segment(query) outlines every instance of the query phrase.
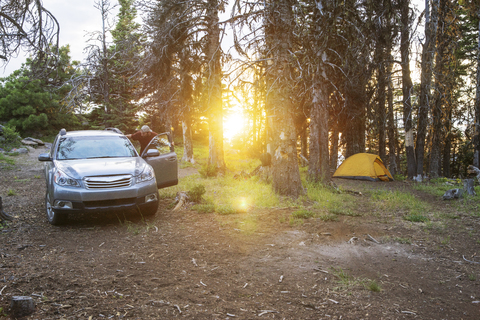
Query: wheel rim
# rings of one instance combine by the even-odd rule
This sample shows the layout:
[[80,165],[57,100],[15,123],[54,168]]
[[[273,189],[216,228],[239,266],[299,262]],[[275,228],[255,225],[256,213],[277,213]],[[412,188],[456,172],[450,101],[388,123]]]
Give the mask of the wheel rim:
[[52,221],[54,216],[54,212],[52,206],[50,202],[48,193],[47,193],[45,201],[46,207],[46,211],[48,220],[51,221]]

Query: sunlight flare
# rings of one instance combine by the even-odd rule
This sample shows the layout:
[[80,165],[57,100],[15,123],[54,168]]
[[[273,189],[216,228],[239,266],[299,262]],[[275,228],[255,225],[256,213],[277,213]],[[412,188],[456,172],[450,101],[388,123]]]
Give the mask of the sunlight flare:
[[235,107],[227,113],[227,114],[224,118],[224,139],[231,142],[234,137],[238,135],[243,133],[245,122],[243,111],[240,107]]

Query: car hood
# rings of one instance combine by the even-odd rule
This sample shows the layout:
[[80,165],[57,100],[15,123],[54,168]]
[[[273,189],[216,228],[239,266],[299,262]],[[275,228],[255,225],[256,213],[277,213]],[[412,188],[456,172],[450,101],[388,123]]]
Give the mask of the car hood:
[[106,158],[90,159],[68,160],[56,160],[55,163],[56,167],[71,177],[77,179],[82,179],[89,176],[106,176],[130,174],[135,176],[141,173],[147,163],[142,158],[138,157],[129,157],[127,158]]

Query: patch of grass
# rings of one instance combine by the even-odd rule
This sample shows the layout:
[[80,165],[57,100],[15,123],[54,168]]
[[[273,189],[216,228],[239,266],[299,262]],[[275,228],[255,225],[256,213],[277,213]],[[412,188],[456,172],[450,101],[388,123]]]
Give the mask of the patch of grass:
[[403,219],[412,222],[425,222],[429,221],[429,218],[421,214],[413,213],[411,213],[404,216]]
[[332,221],[338,221],[339,219],[337,215],[326,213],[328,214],[323,214],[319,216],[319,219],[325,222]]
[[39,175],[35,175],[34,177],[35,179],[39,179],[42,177]]
[[368,281],[365,286],[367,289],[373,292],[380,292],[381,290],[381,286],[374,280],[370,280],[372,281]]
[[371,195],[372,199],[377,207],[387,211],[402,211],[406,212],[410,215],[418,215],[424,212],[428,211],[429,206],[425,203],[418,199],[412,194],[408,192],[395,191],[385,190],[375,190]]
[[351,209],[338,206],[339,205],[332,205],[331,208],[328,209],[329,212],[335,215],[339,215],[355,217],[362,216],[362,214],[361,213]]
[[469,280],[472,281],[476,281],[477,279],[475,274],[469,274],[468,277]]
[[303,224],[304,222],[304,220],[302,219],[296,218],[292,216],[290,216],[289,223],[289,225],[293,227],[295,226],[299,226]]
[[451,241],[450,236],[447,236],[447,237],[441,240],[441,244],[443,245],[447,245],[450,244]]
[[453,219],[458,219],[460,218],[457,214],[453,213],[442,213],[441,212],[440,217],[447,219],[450,219],[455,220]]
[[14,152],[6,152],[5,154],[9,156],[15,157],[19,155],[20,155],[20,153],[16,151]]
[[412,243],[410,239],[406,238],[397,237],[393,238],[394,241],[402,244],[410,244]]
[[4,169],[8,170],[13,169],[13,168],[15,165],[15,161],[9,157],[2,153],[0,153],[0,169]]
[[203,178],[207,178],[216,177],[218,172],[216,166],[212,165],[204,164],[198,171]]
[[304,208],[295,211],[292,213],[292,217],[299,219],[306,219],[311,218],[315,216],[315,212],[312,211]]
[[431,181],[424,183],[418,183],[414,184],[414,188],[417,190],[425,192],[434,195],[438,197],[442,197],[444,193],[448,190],[458,187],[461,187],[459,183],[458,186],[456,181],[452,182],[445,178],[439,178],[437,179],[432,179]]
[[355,201],[352,201],[352,196],[348,194],[342,193],[342,190],[339,191],[332,188],[326,187],[321,185],[317,183],[313,183],[305,181],[304,184],[307,188],[307,196],[309,200],[315,202],[314,208],[319,209],[325,211],[325,209],[330,213],[334,215],[340,215],[357,216],[362,215],[355,210]]
[[23,179],[19,179],[16,175],[14,178],[15,183],[16,182],[22,182],[20,183],[26,182],[30,182],[30,179],[29,178]]
[[337,277],[340,287],[336,289],[346,289],[357,286],[363,286],[364,288],[373,292],[381,292],[381,286],[374,280],[358,278],[353,277],[348,274],[341,268],[336,268],[332,267],[332,272],[335,277]]
[[221,205],[217,207],[215,211],[219,214],[222,215],[228,215],[237,213],[237,212],[233,206],[226,204],[228,205]]
[[360,282],[353,277],[347,274],[342,268],[338,268],[332,267],[332,272],[334,276],[338,278],[338,283],[344,288],[348,288],[356,285]]
[[132,235],[137,235],[141,233],[142,226],[141,226],[130,221],[127,220],[123,223],[126,227],[128,232],[134,234]]
[[17,195],[16,191],[10,188],[7,190],[7,196],[15,196]]
[[215,212],[215,205],[212,203],[204,203],[202,204],[197,204],[193,205],[191,209],[200,213],[211,213]]

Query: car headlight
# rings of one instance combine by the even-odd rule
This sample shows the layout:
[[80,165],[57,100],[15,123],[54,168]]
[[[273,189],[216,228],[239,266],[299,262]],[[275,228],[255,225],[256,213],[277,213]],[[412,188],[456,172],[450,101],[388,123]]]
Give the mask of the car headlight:
[[150,165],[146,165],[144,168],[144,169],[140,174],[136,176],[136,183],[139,183],[149,181],[155,178],[154,170],[153,169]]
[[66,174],[62,171],[61,170],[57,170],[54,175],[53,179],[55,183],[61,186],[65,186],[80,187],[80,186],[79,182],[75,179],[72,178]]

